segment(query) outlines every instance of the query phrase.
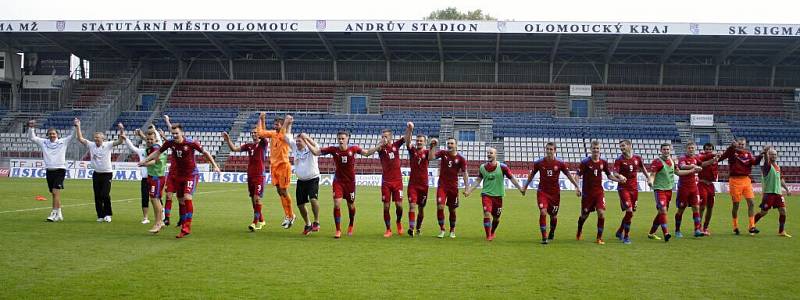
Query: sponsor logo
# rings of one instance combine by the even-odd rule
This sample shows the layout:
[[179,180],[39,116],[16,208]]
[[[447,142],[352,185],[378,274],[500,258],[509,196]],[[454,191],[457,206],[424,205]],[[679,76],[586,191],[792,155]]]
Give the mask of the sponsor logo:
[[507,27],[507,22],[505,21],[498,21],[497,23],[497,27],[498,31],[503,32],[505,32]]
[[691,34],[696,35],[700,34],[700,27],[698,23],[690,23],[689,26],[689,30]]

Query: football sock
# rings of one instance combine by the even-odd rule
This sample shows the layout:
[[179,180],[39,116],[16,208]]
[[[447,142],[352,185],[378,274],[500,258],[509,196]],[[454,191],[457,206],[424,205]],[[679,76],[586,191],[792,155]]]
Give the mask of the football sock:
[[395,211],[396,215],[396,223],[400,223],[402,221],[403,211],[402,203],[396,203]]
[[438,223],[440,227],[440,230],[444,231],[445,230],[444,223],[444,210],[439,208],[437,208],[437,217]]
[[185,200],[185,214],[184,221],[182,226],[184,227],[183,231],[190,232],[191,230],[191,226],[193,215],[193,201],[191,200]]
[[783,233],[785,230],[784,228],[786,220],[786,215],[780,215],[779,218],[779,233]]
[[582,233],[584,222],[585,224],[586,219],[579,217],[577,225],[577,232],[578,234]]
[[492,221],[492,226],[491,233],[493,234],[495,233],[497,228],[499,225],[499,216],[495,216]]
[[341,230],[341,209],[334,206],[333,213],[335,225],[336,230],[339,231]]
[[171,197],[167,197],[166,202],[165,200],[164,211],[165,217],[168,218],[171,216],[172,201]]
[[546,235],[547,230],[546,215],[542,214],[540,214],[539,218],[539,222],[542,239],[546,239],[547,237],[547,233]]
[[348,208],[349,216],[349,226],[351,226],[352,227],[354,225],[354,221],[356,213],[356,208],[354,207],[350,208]]
[[253,212],[253,221],[251,222],[255,223],[259,221],[259,210],[257,206],[257,204],[252,204]]
[[604,228],[605,218],[603,217],[598,217],[597,224],[597,239],[601,239],[603,234]]
[[701,220],[700,213],[698,212],[693,212],[693,217],[695,230],[697,231],[701,229]]
[[259,220],[260,222],[264,222],[264,216],[262,212],[263,204],[263,203],[261,204],[257,204],[257,208],[259,216]]
[[424,218],[424,212],[420,207],[420,209],[416,218],[416,222],[415,222],[417,227],[415,228],[419,229],[422,227],[422,223]]
[[290,218],[294,216],[291,197],[288,194],[284,196],[280,196],[281,203],[283,207],[285,214],[285,216]]
[[556,229],[558,221],[557,216],[553,215],[551,216],[550,217],[550,235],[553,235]]
[[186,204],[181,204],[179,201],[179,222],[183,223],[182,222],[184,221],[186,212],[185,205]]
[[633,212],[629,211],[626,211],[623,220],[623,225],[622,225],[624,233],[624,237],[629,237],[630,227],[632,222]]
[[649,234],[654,234],[659,226],[660,224],[660,214],[657,214],[654,218],[652,224]]
[[451,233],[453,230],[454,232],[454,230],[456,226],[456,213],[455,209],[451,209],[449,212],[449,224]]
[[660,223],[662,231],[663,234],[665,235],[669,233],[668,226],[668,218],[666,213],[659,213],[660,219]]
[[387,230],[390,230],[390,220],[391,222],[390,216],[389,207],[384,207],[383,210],[383,219]]
[[486,237],[489,237],[491,233],[492,221],[491,223],[490,218],[486,217],[484,217],[483,220],[483,225],[485,232]]

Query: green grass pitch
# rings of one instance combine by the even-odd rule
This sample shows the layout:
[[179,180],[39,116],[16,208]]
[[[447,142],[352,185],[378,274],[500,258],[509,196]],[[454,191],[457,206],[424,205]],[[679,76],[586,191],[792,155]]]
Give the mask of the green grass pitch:
[[[623,245],[612,236],[621,219],[617,193],[607,193],[606,246],[593,244],[596,218],[592,215],[585,226],[584,241],[574,240],[580,202],[572,192],[564,192],[555,242],[547,246],[540,245],[534,195],[523,196],[509,190],[496,241],[484,241],[479,194],[463,199],[458,212],[458,238],[439,240],[434,206],[427,207],[423,235],[414,239],[404,236],[382,237],[384,230],[378,188],[358,187],[356,235],[334,240],[329,187],[321,187],[321,232],[302,237],[302,221],[288,231],[279,227],[282,211],[274,189],[266,190],[265,210],[268,226],[253,234],[246,229],[252,215],[244,184],[199,184],[196,196],[193,234],[184,240],[175,240],[175,226],[155,236],[145,231],[152,225],[142,225],[137,182],[113,182],[112,194],[114,213],[113,223],[96,224],[92,198],[91,181],[68,181],[63,196],[65,222],[45,223],[51,201],[35,201],[34,196],[46,193],[45,180],[13,179],[0,179],[0,268],[1,298],[301,298],[310,299],[341,298],[549,298],[796,298],[800,289],[796,273],[800,264],[798,238],[777,237],[777,211],[773,211],[758,225],[763,232],[755,237],[732,235],[729,196],[719,195],[711,227],[712,237],[677,239],[666,243],[645,238],[655,212],[651,193],[640,193],[639,210],[633,219],[632,245]],[[792,209],[799,197],[788,197],[789,212],[787,232],[800,235],[800,224]],[[684,214],[684,233],[691,233],[691,211]],[[746,209],[740,211],[741,228],[746,228]],[[670,230],[674,230],[673,209],[670,210]]]

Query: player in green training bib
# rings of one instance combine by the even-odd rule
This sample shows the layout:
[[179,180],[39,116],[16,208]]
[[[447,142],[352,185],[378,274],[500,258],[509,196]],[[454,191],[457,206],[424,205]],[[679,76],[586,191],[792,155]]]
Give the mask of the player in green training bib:
[[502,210],[502,201],[505,194],[505,183],[504,178],[508,178],[515,187],[524,195],[524,190],[517,180],[511,173],[509,168],[504,164],[497,162],[497,150],[491,147],[487,149],[487,156],[488,162],[480,165],[478,179],[472,186],[467,187],[463,196],[468,197],[483,181],[483,187],[481,192],[483,208],[483,223],[487,241],[492,241],[495,237],[495,233],[499,223]]
[[[166,153],[162,153],[157,159],[142,164],[146,167],[146,173],[145,175],[147,183],[146,191],[148,194],[151,205],[152,204],[155,216],[155,225],[148,231],[151,233],[158,233],[165,225],[163,221],[164,217],[164,213],[161,201],[162,190],[166,179],[164,175],[165,173],[167,157]],[[129,148],[135,152],[139,157],[141,163],[150,154],[158,150],[160,146],[160,140],[154,128],[150,128],[146,134],[142,134],[137,128],[136,133],[139,137],[144,137],[145,147],[141,148],[135,147],[130,140],[126,137],[123,124],[119,122],[118,126],[120,130],[120,139],[124,140]]]
[[762,185],[763,193],[761,205],[761,210],[755,217],[756,223],[767,214],[771,208],[777,208],[779,211],[779,225],[778,236],[791,237],[785,230],[786,213],[785,204],[785,200],[782,192],[784,189],[787,195],[791,195],[789,190],[784,180],[781,175],[781,171],[777,162],[778,156],[777,151],[769,145],[764,148],[767,157],[761,169],[762,173]]
[[667,221],[667,213],[673,190],[675,186],[675,175],[683,176],[698,173],[702,171],[702,167],[697,166],[688,170],[681,170],[671,156],[672,147],[670,143],[662,143],[660,149],[660,156],[651,162],[651,167],[649,181],[654,190],[656,205],[658,212],[654,219],[649,233],[648,238],[656,240],[662,239],[655,235],[657,228],[661,227],[664,237],[665,242],[668,242],[672,236],[669,232]]

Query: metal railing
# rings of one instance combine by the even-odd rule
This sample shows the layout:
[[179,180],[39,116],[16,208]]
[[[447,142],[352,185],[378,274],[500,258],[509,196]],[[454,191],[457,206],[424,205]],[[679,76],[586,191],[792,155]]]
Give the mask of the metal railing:
[[71,79],[73,78],[69,78],[65,80],[64,79],[62,87],[59,91],[58,103],[58,107],[63,107],[69,102],[72,92],[76,85],[76,80]]
[[[116,82],[113,87],[106,90],[104,98],[111,100],[101,104],[102,106],[92,110],[81,116],[82,120],[90,121],[82,124],[85,135],[95,132],[103,132],[110,127],[122,111],[131,109],[136,102],[137,93],[141,80],[141,61],[132,73],[132,76],[128,79],[120,77],[118,80],[123,82]],[[72,159],[80,159],[85,150],[75,142],[69,148],[67,155]]]

